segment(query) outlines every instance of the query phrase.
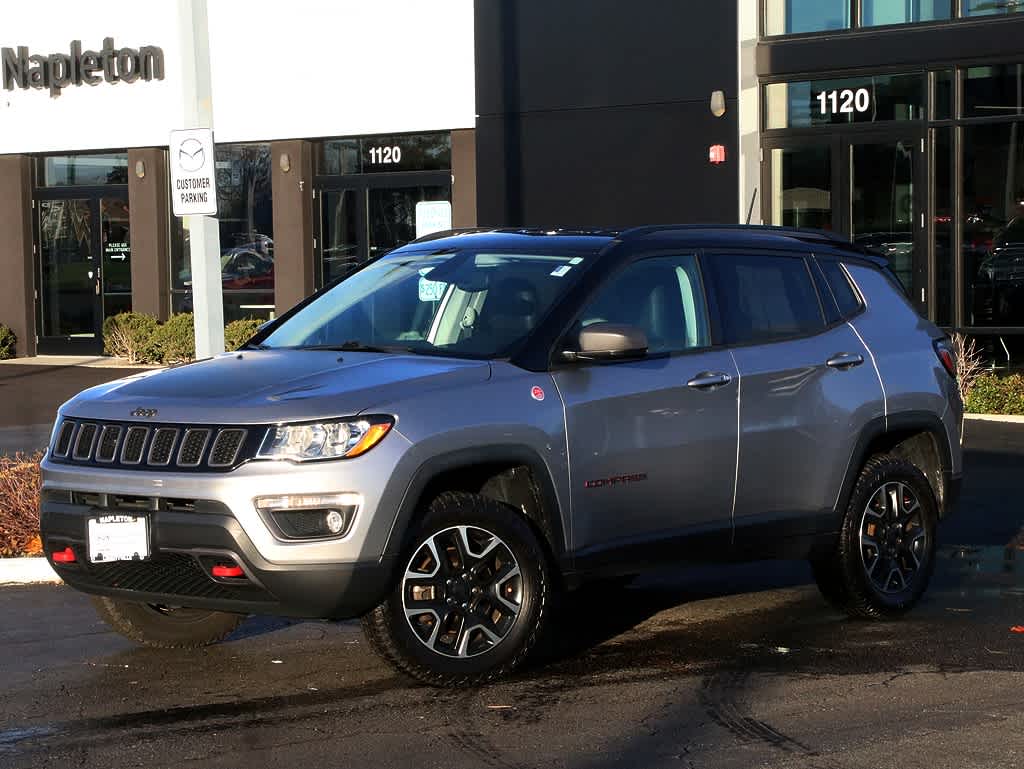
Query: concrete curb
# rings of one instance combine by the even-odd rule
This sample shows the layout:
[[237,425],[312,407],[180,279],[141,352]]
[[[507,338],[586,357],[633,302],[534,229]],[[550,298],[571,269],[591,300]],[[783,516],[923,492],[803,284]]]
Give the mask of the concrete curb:
[[0,558],[0,586],[5,585],[47,583],[51,584],[63,582],[54,571],[45,557],[27,557],[25,558]]
[[985,421],[1024,424],[1024,416],[1016,415],[975,414],[973,413],[964,414],[965,419],[981,421]]

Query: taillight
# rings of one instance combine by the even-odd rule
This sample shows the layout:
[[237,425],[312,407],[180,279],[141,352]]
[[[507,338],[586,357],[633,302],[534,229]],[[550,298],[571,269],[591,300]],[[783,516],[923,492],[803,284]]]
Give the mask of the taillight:
[[956,361],[948,342],[945,338],[934,341],[933,345],[936,353],[943,366],[951,377],[957,379],[956,368]]

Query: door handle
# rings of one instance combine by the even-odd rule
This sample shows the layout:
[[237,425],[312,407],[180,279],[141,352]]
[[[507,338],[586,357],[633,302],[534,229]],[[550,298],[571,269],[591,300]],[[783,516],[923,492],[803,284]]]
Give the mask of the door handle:
[[835,369],[844,370],[858,366],[864,363],[863,355],[847,353],[841,353],[833,356],[826,361],[826,365]]
[[729,384],[733,380],[729,374],[722,372],[702,372],[688,381],[687,386],[694,389],[709,390]]

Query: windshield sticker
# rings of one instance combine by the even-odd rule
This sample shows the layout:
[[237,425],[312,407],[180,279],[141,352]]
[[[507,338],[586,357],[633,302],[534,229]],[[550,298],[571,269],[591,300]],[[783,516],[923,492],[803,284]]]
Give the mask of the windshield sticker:
[[420,275],[418,286],[418,297],[421,302],[434,302],[442,299],[447,283],[439,281],[433,281],[423,277],[430,272],[433,268],[424,268],[419,271]]
[[581,257],[576,257],[572,259],[571,259],[569,263],[569,264],[574,266],[579,264],[583,262],[583,258]]
[[557,268],[550,273],[551,276],[557,277],[561,277],[568,273],[572,269],[572,265],[564,265]]

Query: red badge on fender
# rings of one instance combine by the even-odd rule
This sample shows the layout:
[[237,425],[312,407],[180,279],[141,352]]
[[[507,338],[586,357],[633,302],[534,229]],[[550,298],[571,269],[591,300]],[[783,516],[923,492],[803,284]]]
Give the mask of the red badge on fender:
[[544,391],[541,387],[537,386],[533,386],[531,390],[531,394],[532,398],[538,401],[543,401],[545,397]]

